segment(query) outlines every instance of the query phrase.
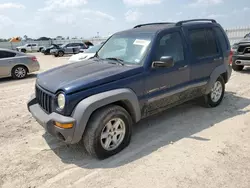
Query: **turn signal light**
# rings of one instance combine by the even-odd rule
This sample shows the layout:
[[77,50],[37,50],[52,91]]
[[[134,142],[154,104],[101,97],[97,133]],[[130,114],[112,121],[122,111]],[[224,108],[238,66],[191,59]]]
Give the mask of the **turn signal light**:
[[55,126],[59,127],[60,128],[69,129],[73,127],[73,123],[69,123],[63,124],[64,123],[55,122]]

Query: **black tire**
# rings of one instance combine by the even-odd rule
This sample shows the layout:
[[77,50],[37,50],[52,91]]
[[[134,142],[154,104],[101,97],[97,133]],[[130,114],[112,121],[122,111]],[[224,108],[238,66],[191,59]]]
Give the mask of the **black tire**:
[[58,57],[58,54],[54,54],[54,57]]
[[42,47],[38,49],[40,50],[37,52],[41,52],[43,48]]
[[[133,122],[131,117],[127,111],[123,108],[119,106],[115,105],[109,105],[98,110],[92,115],[89,121],[86,129],[83,136],[83,143],[87,151],[90,155],[99,159],[104,159],[109,157],[118,153],[122,150],[129,145],[131,139],[132,131],[132,126]],[[101,141],[101,134],[104,129],[105,125],[111,120],[115,118],[119,118],[124,122],[125,126],[125,132],[123,140],[121,140],[121,142],[117,147],[112,150],[107,150],[102,146]]]
[[26,49],[21,49],[21,52],[26,53]]
[[235,71],[242,71],[244,67],[243,65],[236,65],[234,61],[232,64],[232,69]]
[[[28,73],[28,69],[24,66],[20,65],[13,67],[12,72],[12,77],[15,79],[22,79],[26,77]],[[22,71],[22,75],[21,73]]]
[[208,94],[204,96],[203,101],[204,106],[209,108],[213,108],[219,106],[222,101],[224,97],[225,89],[225,82],[222,76],[221,76],[216,80],[215,84],[218,80],[218,83],[219,81],[222,87],[222,92],[220,97],[219,100],[215,101],[212,100],[212,91]]
[[59,57],[63,57],[64,56],[64,52],[63,51],[59,51],[58,54]]

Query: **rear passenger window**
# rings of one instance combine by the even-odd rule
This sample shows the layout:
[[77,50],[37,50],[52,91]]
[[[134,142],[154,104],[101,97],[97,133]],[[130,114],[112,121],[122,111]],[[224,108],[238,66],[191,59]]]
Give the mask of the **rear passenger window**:
[[197,29],[195,30],[191,30],[189,34],[189,35],[191,42],[191,46],[193,53],[196,58],[202,58],[212,56],[218,54],[218,47],[217,47],[215,35],[214,36],[213,30],[209,29]]
[[229,50],[229,46],[224,34],[223,33],[220,28],[216,27],[215,26],[214,30],[217,36],[217,38],[218,38],[223,51],[225,51]]
[[182,39],[179,33],[177,32],[173,33],[170,33],[165,35],[161,38],[157,47],[158,48],[156,51],[156,60],[159,61],[162,56],[172,56],[175,62],[181,61],[184,60],[184,56]]
[[0,59],[5,58],[15,57],[17,55],[15,53],[4,51],[0,51]]

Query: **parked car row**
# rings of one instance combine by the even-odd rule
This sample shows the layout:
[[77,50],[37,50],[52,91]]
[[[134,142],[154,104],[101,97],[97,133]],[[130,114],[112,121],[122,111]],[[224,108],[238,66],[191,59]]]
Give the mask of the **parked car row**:
[[90,42],[79,42],[75,43],[66,43],[61,45],[53,44],[50,47],[42,49],[41,52],[45,54],[43,55],[54,55],[56,57],[61,57],[65,55],[66,54],[78,54],[78,53],[83,51],[93,46],[94,45]]

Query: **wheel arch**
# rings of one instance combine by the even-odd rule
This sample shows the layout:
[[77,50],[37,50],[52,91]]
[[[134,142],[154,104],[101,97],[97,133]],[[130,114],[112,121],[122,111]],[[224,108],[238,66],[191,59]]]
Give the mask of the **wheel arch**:
[[29,73],[29,69],[26,65],[22,64],[17,64],[13,66],[11,70],[11,75],[13,72],[14,68],[18,67],[19,66],[24,67],[27,71],[27,73]]
[[211,89],[212,89],[213,85],[218,78],[218,77],[222,76],[226,84],[228,82],[228,78],[229,76],[226,68],[224,64],[222,65],[221,65],[215,68],[211,74],[210,77],[209,82],[208,82],[205,94],[206,94],[210,93]]
[[131,116],[134,122],[138,122],[141,118],[141,112],[139,103],[138,99],[136,95],[132,90],[128,89],[115,89],[117,90],[113,90],[101,93],[94,95],[82,100],[75,108],[75,109],[72,114],[72,117],[77,120],[75,121],[77,122],[75,126],[74,137],[73,135],[72,143],[76,143],[80,141],[85,130],[88,122],[92,114],[98,110],[99,109],[108,105],[118,105],[124,108]]

